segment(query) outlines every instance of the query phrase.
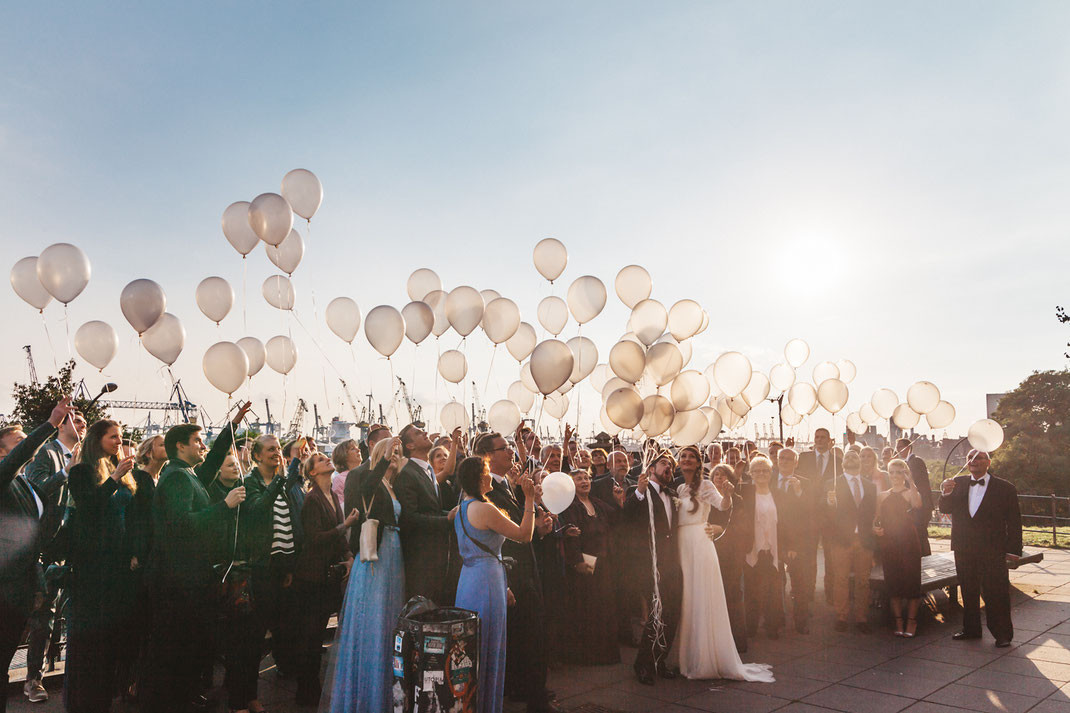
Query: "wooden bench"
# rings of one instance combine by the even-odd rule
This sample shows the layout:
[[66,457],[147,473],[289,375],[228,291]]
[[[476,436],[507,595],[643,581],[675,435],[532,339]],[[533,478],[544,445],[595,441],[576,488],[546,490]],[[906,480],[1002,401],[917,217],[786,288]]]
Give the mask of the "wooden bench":
[[[958,581],[953,552],[943,552],[922,557],[922,575],[921,579],[922,591],[925,592],[958,586]],[[1022,565],[1041,562],[1043,558],[1043,551],[1025,551],[1017,561],[1007,561],[1008,569],[1016,569]],[[878,563],[872,571],[870,578],[870,586],[875,591],[883,591],[885,587],[883,568]]]

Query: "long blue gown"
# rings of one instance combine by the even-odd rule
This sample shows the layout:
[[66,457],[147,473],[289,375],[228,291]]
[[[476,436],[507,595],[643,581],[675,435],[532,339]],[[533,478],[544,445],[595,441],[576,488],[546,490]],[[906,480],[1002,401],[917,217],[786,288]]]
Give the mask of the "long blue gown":
[[[454,524],[463,565],[457,588],[456,607],[478,612],[480,619],[480,654],[478,664],[478,712],[483,713],[501,713],[503,702],[506,651],[507,582],[504,568],[499,559],[504,537],[490,530],[477,529],[467,519],[467,510],[472,500],[463,501]],[[492,556],[473,542],[473,538],[479,540],[497,556]],[[465,535],[462,517],[469,536]]]
[[[385,526],[378,550],[378,562],[361,562],[358,557],[354,562],[343,605],[342,625],[335,644],[336,656],[330,700],[330,712],[335,713],[381,713],[392,710],[392,645],[393,634],[404,600],[404,569],[398,529]],[[400,517],[400,503],[393,499],[395,517]]]

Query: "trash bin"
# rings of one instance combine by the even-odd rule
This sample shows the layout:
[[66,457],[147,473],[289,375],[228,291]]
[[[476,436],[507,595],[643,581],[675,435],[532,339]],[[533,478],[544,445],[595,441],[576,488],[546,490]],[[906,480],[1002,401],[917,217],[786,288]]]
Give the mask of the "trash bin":
[[463,609],[437,606],[425,597],[413,597],[403,608],[398,620],[392,652],[393,690],[393,713],[475,713],[478,691],[477,677],[480,635],[480,621],[477,613]]

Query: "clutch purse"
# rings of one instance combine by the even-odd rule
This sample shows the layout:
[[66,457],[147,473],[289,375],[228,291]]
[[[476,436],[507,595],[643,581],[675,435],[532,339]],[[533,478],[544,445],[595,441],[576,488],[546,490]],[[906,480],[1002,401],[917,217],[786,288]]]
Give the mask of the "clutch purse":
[[368,518],[361,525],[359,540],[360,558],[360,562],[373,562],[378,561],[377,549],[378,543],[378,532],[379,520]]

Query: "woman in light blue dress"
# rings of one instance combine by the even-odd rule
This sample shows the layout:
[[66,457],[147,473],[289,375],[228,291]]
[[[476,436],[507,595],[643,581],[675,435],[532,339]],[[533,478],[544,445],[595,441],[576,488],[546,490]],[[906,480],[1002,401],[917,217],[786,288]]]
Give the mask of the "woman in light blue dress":
[[373,447],[370,457],[371,468],[363,477],[360,489],[362,501],[359,505],[362,523],[370,514],[379,521],[380,538],[376,561],[362,561],[358,557],[353,565],[340,615],[340,629],[332,650],[333,666],[329,667],[327,690],[331,693],[321,701],[321,709],[333,713],[381,713],[392,710],[392,690],[391,647],[394,629],[404,602],[404,569],[397,522],[401,506],[393,494],[392,481],[404,464],[399,439],[384,439]]
[[480,618],[480,652],[478,664],[478,713],[500,713],[502,709],[505,671],[507,586],[505,570],[501,560],[501,544],[507,538],[523,543],[530,542],[534,526],[534,505],[540,494],[528,475],[519,479],[524,497],[524,517],[518,526],[484,497],[492,489],[492,480],[485,459],[474,457],[463,460],[457,470],[457,479],[465,496],[454,515],[454,525],[463,562],[457,589],[456,607],[477,612]]

